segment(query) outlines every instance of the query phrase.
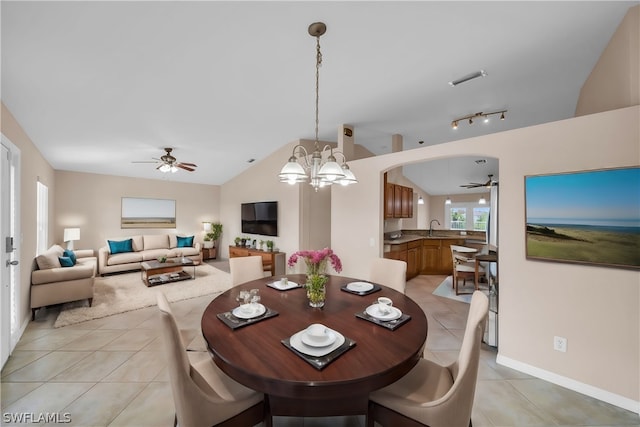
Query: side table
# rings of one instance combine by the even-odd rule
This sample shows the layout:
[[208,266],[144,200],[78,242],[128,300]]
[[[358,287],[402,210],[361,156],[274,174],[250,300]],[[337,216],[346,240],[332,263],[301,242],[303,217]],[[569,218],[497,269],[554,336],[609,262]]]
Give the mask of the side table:
[[202,248],[201,252],[203,261],[209,259],[216,259],[217,257],[217,248],[213,247],[215,248]]

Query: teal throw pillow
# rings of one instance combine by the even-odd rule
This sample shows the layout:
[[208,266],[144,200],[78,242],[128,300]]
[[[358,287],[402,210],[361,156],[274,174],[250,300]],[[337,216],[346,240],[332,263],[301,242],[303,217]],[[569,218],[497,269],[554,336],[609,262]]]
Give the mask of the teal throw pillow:
[[129,252],[133,252],[132,243],[132,239],[128,239],[123,241],[114,241],[108,240],[109,249],[111,254],[124,253]]
[[192,247],[193,245],[194,236],[183,237],[177,236],[177,247]]
[[77,261],[77,258],[75,252],[71,250],[68,249],[63,251],[63,257],[68,257],[71,259],[72,263],[72,265],[75,265]]
[[61,256],[63,257],[59,257],[59,261],[62,267],[72,267],[74,264],[71,259],[72,258],[65,256]]

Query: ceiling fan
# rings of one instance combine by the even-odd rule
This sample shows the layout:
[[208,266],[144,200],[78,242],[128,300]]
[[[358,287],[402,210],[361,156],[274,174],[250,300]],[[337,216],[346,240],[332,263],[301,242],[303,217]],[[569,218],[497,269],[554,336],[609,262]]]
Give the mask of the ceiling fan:
[[171,154],[173,149],[171,148],[164,148],[166,153],[159,158],[154,158],[150,161],[134,161],[131,163],[161,163],[156,169],[157,169],[163,172],[177,172],[178,168],[191,172],[195,171],[196,165],[192,163],[178,162],[176,158]]
[[474,183],[474,182],[467,184],[460,185],[460,187],[469,188],[467,189],[484,187],[486,188],[490,188],[493,186],[499,185],[497,181],[493,180],[493,174],[489,174],[488,177],[489,178],[487,182],[483,183]]

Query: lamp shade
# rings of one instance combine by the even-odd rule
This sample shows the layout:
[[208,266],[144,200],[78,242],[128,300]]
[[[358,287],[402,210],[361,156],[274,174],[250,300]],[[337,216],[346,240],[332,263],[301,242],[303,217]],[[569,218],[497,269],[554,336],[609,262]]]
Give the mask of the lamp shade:
[[73,245],[73,241],[79,240],[80,238],[80,228],[64,228],[63,241],[67,243],[67,249],[72,250],[74,249]]
[[66,242],[79,240],[80,238],[80,228],[65,228],[64,231],[63,241]]

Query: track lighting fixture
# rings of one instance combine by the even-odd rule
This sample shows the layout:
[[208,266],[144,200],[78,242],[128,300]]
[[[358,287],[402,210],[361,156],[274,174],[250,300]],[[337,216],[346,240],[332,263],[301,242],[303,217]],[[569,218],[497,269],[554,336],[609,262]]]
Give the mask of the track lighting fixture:
[[473,118],[482,118],[484,123],[488,123],[490,120],[490,116],[496,115],[500,114],[500,120],[505,120],[505,114],[508,110],[498,110],[500,111],[488,112],[490,113],[479,112],[466,116],[455,119],[451,122],[451,126],[454,130],[458,128],[458,122],[468,120],[469,125],[473,124]]

